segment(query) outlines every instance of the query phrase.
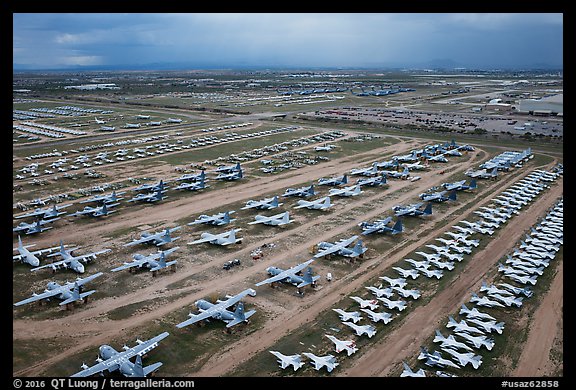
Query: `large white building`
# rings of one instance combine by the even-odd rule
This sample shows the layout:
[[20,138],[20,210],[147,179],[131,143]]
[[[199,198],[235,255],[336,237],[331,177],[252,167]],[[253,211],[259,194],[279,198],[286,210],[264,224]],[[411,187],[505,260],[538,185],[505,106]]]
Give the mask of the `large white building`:
[[539,99],[526,99],[520,100],[516,110],[520,113],[538,115],[558,115],[563,116],[563,94],[559,94]]

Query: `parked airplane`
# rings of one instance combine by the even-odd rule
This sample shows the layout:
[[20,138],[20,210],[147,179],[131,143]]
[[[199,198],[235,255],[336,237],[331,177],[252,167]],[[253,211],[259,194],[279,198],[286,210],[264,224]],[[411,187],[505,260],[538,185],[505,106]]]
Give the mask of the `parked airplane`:
[[336,196],[349,197],[356,196],[362,193],[361,187],[359,184],[355,184],[357,185],[341,188],[334,188],[329,190],[329,195],[332,196]]
[[492,298],[494,298],[505,304],[505,305],[509,307],[513,305],[517,307],[521,307],[522,305],[523,297],[517,297],[503,296],[499,294],[495,293],[488,295]]
[[[83,370],[70,376],[72,377],[86,377],[106,371],[112,372],[117,370],[126,377],[145,377],[158,369],[162,364],[162,362],[158,362],[143,368],[142,360],[142,356],[146,354],[159,345],[159,342],[168,336],[169,332],[164,332],[148,340],[144,341],[137,339],[137,344],[133,347],[124,346],[121,352],[117,351],[112,347],[108,345],[104,345],[100,346],[96,365],[89,367],[83,363],[82,368]],[[129,360],[136,355],[136,360],[134,364]]]
[[327,144],[323,145],[315,146],[314,149],[316,151],[330,151],[336,147],[335,145],[331,144]]
[[34,267],[39,266],[40,262],[39,258],[37,256],[47,253],[51,253],[61,247],[57,246],[38,250],[32,252],[27,249],[36,245],[36,244],[23,245],[19,234],[18,236],[18,248],[12,248],[20,253],[17,255],[13,256],[13,261],[19,261],[23,263],[26,263]]
[[325,334],[325,336],[335,344],[335,349],[337,353],[339,353],[343,351],[347,351],[347,356],[349,356],[353,354],[358,351],[355,341],[351,340],[340,340],[334,336]]
[[429,278],[435,277],[438,279],[442,278],[443,276],[443,271],[439,270],[432,270],[420,268],[417,268],[419,272],[420,272]]
[[80,287],[89,282],[102,275],[102,271],[95,274],[84,278],[78,278],[73,282],[67,282],[62,285],[57,282],[49,282],[46,289],[40,294],[33,293],[31,297],[15,303],[14,306],[19,306],[41,300],[49,301],[53,297],[63,301],[58,305],[63,306],[81,300],[85,300],[85,298],[97,291],[93,290],[86,292],[80,292]]
[[127,202],[143,201],[144,202],[155,202],[168,198],[163,195],[166,191],[162,190],[155,190],[155,192],[144,193],[140,193],[134,197],[130,199],[127,200]]
[[396,171],[385,170],[381,171],[383,173],[387,175],[387,177],[395,178],[400,179],[406,179],[410,176],[410,172],[408,168],[406,166],[402,172]]
[[510,285],[511,284],[503,283],[499,283],[498,285],[503,287],[509,290],[513,293],[517,295],[518,294],[522,294],[527,297],[531,297],[534,293],[528,288],[522,288]]
[[537,280],[536,276],[523,276],[515,274],[505,274],[503,275],[519,283],[526,284],[531,283],[529,284],[535,285],[537,281]]
[[348,183],[348,179],[346,174],[344,174],[344,175],[336,177],[330,178],[320,178],[318,181],[318,185],[338,186],[343,185]]
[[117,196],[125,193],[124,191],[120,192],[116,192],[115,189],[111,194],[97,195],[87,199],[81,201],[78,203],[83,203],[96,202],[100,204],[112,203],[117,201],[125,198],[120,197]]
[[278,358],[277,362],[279,363],[281,368],[284,369],[291,365],[293,366],[294,371],[296,371],[306,363],[301,361],[301,354],[289,355],[285,355],[277,351],[268,351]]
[[95,120],[96,124],[105,124],[106,122],[105,120],[101,120],[96,117],[95,116]]
[[212,244],[218,245],[222,245],[224,246],[241,242],[243,238],[236,238],[236,233],[243,229],[232,229],[232,230],[219,234],[213,234],[206,232],[202,233],[200,239],[187,243],[191,245],[198,244],[208,242]]
[[[247,295],[254,296],[256,295],[256,291],[252,289],[247,289],[236,295],[232,296],[227,295],[225,300],[217,300],[215,304],[202,299],[195,302],[195,305],[201,313],[195,314],[189,313],[189,319],[176,325],[179,328],[185,327],[203,320],[208,320],[211,318],[222,320],[227,324],[225,328],[229,328],[242,322],[248,322],[248,319],[257,311],[253,310],[244,313],[244,306],[240,299],[244,298]],[[227,309],[236,304],[236,308],[234,312],[227,310]]]
[[371,321],[376,322],[382,321],[384,324],[388,324],[392,320],[392,316],[390,313],[384,312],[375,312],[369,309],[362,308],[360,310],[366,313],[371,320]]
[[464,368],[467,364],[471,364],[475,369],[478,369],[482,362],[482,357],[479,355],[475,355],[473,352],[461,353],[448,348],[441,349],[450,354],[457,359],[458,363]]
[[443,358],[439,351],[436,351],[430,354],[425,347],[421,347],[421,351],[418,357],[418,361],[419,360],[427,359],[426,360],[425,364],[429,366],[438,366],[442,368],[447,366],[455,368],[461,368],[450,360]]
[[78,256],[71,255],[73,251],[79,248],[72,248],[67,251],[61,239],[60,244],[60,248],[59,252],[48,255],[50,257],[59,255],[62,256],[63,260],[58,261],[31,269],[31,271],[35,271],[46,268],[51,268],[54,273],[57,269],[64,268],[68,268],[80,274],[84,273],[85,269],[83,263],[87,264],[96,258],[97,255],[109,252],[111,249],[106,249]]
[[293,209],[306,208],[313,210],[326,210],[332,206],[329,195],[325,197],[321,198],[312,201],[300,200],[297,202],[297,206],[293,207],[295,208]]
[[350,172],[351,175],[370,176],[374,176],[379,174],[377,162],[374,162],[369,168],[353,169]]
[[21,222],[17,227],[13,228],[13,232],[25,232],[26,235],[39,233],[53,228],[51,227],[43,227],[43,225],[53,222],[56,220],[60,219],[59,217],[47,220],[41,219],[37,219],[36,222],[32,223]]
[[355,257],[361,257],[366,252],[367,248],[363,244],[362,240],[360,238],[352,249],[346,248],[351,244],[358,239],[357,234],[347,239],[343,239],[339,240],[334,243],[326,242],[323,241],[317,244],[318,253],[314,255],[315,258],[327,256],[333,254],[337,254],[346,257],[354,258]]
[[473,178],[486,179],[492,179],[497,177],[498,175],[498,169],[495,167],[489,171],[486,169],[474,170],[470,170],[464,173],[465,175]]
[[398,218],[394,225],[391,227],[387,225],[392,219],[392,217],[388,217],[382,220],[377,220],[371,223],[369,222],[362,222],[358,224],[363,230],[362,234],[367,235],[375,232],[378,233],[385,233],[390,232],[392,235],[400,233],[403,231],[402,220]]
[[33,212],[21,215],[15,216],[14,219],[18,219],[30,217],[36,217],[42,219],[48,219],[56,217],[60,215],[66,214],[66,212],[59,212],[59,210],[63,209],[72,205],[73,204],[68,204],[60,206],[55,204],[51,207],[43,208],[36,208]]
[[197,219],[191,222],[186,225],[206,224],[220,226],[226,225],[236,220],[230,218],[230,214],[232,214],[236,211],[232,210],[226,212],[215,214],[211,216],[205,215],[200,215]]
[[419,275],[420,275],[416,269],[409,269],[407,270],[400,267],[392,267],[392,269],[396,270],[403,278],[407,278],[410,277],[413,279],[417,279]]
[[474,293],[472,293],[472,297],[469,302],[475,303],[480,306],[493,307],[505,307],[504,305],[497,301],[492,300],[487,297],[480,297]]
[[429,261],[427,260],[419,261],[409,258],[405,258],[404,260],[412,265],[417,269],[422,269],[427,270],[431,265]]
[[168,262],[166,260],[166,256],[176,251],[180,247],[174,247],[164,251],[160,251],[147,255],[135,254],[132,256],[134,260],[130,262],[126,262],[122,265],[118,267],[111,270],[113,272],[117,272],[126,269],[130,269],[135,267],[142,268],[147,268],[155,275],[157,271],[174,265],[178,262],[176,260]]
[[[313,276],[311,269],[309,266],[315,259],[311,259],[307,261],[285,270],[275,267],[269,267],[265,270],[273,277],[269,278],[257,283],[256,286],[260,286],[266,284],[280,281],[290,283],[297,286],[298,290],[308,285],[315,285],[316,281],[321,277],[319,275]],[[297,275],[304,269],[308,267],[307,271],[303,276]]]
[[261,224],[269,225],[274,226],[280,226],[288,224],[294,221],[294,220],[289,219],[289,213],[287,210],[286,212],[268,217],[267,216],[257,215],[255,217],[255,221],[249,222],[248,221],[248,225]]
[[190,191],[197,191],[203,189],[209,188],[210,186],[206,184],[207,179],[202,178],[200,181],[190,182],[184,182],[180,184],[176,187],[173,189],[177,190],[181,190],[184,189]]
[[481,330],[477,328],[468,325],[465,320],[461,320],[460,322],[456,322],[451,315],[449,318],[448,322],[446,326],[448,328],[455,328],[455,331],[458,331],[470,333],[484,334],[485,333]]
[[165,192],[164,190],[168,188],[170,188],[169,187],[165,185],[163,180],[161,179],[158,184],[144,184],[133,189],[133,191],[146,191],[153,192],[160,191]]
[[420,291],[417,289],[405,289],[401,287],[395,286],[391,288],[399,293],[398,294],[405,298],[411,297],[413,299],[418,299],[421,295]]
[[388,309],[396,309],[400,311],[402,311],[406,308],[407,304],[407,302],[402,300],[391,300],[385,297],[378,297],[377,299],[384,303]]
[[367,286],[366,288],[372,292],[376,297],[380,297],[385,296],[389,298],[393,295],[393,292],[392,287],[382,288],[382,287],[381,283],[379,287],[371,286]]
[[348,326],[353,329],[358,336],[367,335],[370,339],[375,333],[376,335],[376,329],[374,326],[370,325],[357,325],[353,323],[347,322],[343,322],[343,324]]
[[405,278],[392,278],[385,276],[379,277],[379,278],[386,281],[391,285],[389,286],[395,286],[404,287],[408,284],[407,283]]
[[83,210],[77,211],[74,213],[68,215],[72,217],[77,216],[88,215],[94,217],[99,217],[108,215],[117,211],[118,210],[109,210],[110,207],[114,207],[119,205],[121,203],[110,203],[112,204],[103,203],[102,206],[98,206],[94,207],[86,206]]
[[312,360],[309,362],[314,366],[315,370],[319,370],[323,367],[326,367],[327,371],[330,372],[337,366],[340,364],[336,362],[336,358],[332,355],[321,356],[317,356],[312,353],[307,352],[303,352],[302,354]]
[[236,163],[235,165],[225,166],[220,166],[215,169],[215,172],[220,173],[227,173],[240,171],[242,169],[240,163]]
[[303,197],[309,197],[315,195],[314,187],[313,184],[309,186],[307,186],[301,187],[296,189],[290,188],[286,189],[283,195],[281,196],[286,197],[292,196]]
[[481,292],[485,292],[489,295],[494,293],[502,295],[514,295],[513,293],[509,291],[504,289],[500,289],[497,287],[493,285],[489,285],[484,281],[483,281],[479,291]]
[[337,308],[335,309],[331,309],[340,315],[341,322],[342,321],[347,321],[351,320],[355,323],[362,319],[360,313],[356,311],[352,312],[347,312],[341,309]]
[[452,334],[446,337],[438,330],[435,331],[436,335],[432,342],[439,343],[441,347],[452,348],[458,349],[461,348],[469,351],[473,351],[473,349],[467,345],[463,343],[456,340]]
[[419,369],[419,370],[415,372],[403,361],[403,367],[404,367],[403,371],[400,376],[401,377],[426,377],[425,373],[423,369]]
[[351,296],[350,298],[355,301],[359,304],[361,308],[365,308],[368,307],[373,310],[377,309],[379,307],[377,299],[372,299],[370,300],[361,298],[357,296]]
[[456,200],[456,190],[452,190],[449,194],[450,195],[445,195],[449,192],[447,191],[436,192],[430,193],[422,193],[419,195],[420,199],[421,199],[425,201],[444,202],[449,200],[454,201]]
[[278,202],[278,196],[275,196],[271,198],[266,198],[258,201],[250,200],[247,202],[245,206],[241,208],[241,210],[252,209],[252,208],[257,209],[271,209],[276,208],[283,204]]
[[494,340],[484,335],[478,336],[474,336],[464,332],[460,332],[456,331],[455,334],[463,338],[476,348],[480,349],[483,345],[487,350],[491,351],[494,345]]
[[381,175],[370,177],[365,177],[359,178],[356,182],[357,185],[364,186],[376,186],[383,185],[387,184],[387,175],[384,173],[379,174]]
[[392,207],[392,209],[396,216],[405,216],[405,215],[409,216],[432,215],[432,204],[428,202],[424,209],[421,209],[421,206],[425,203],[417,203],[408,205],[407,206],[399,205]]
[[477,318],[468,318],[469,322],[477,325],[481,328],[486,332],[491,333],[492,331],[496,331],[501,335],[504,328],[505,323],[503,322],[496,323],[496,321],[492,320],[485,322]]
[[409,170],[421,170],[426,169],[430,166],[428,164],[424,165],[423,166],[419,160],[418,162],[412,163],[406,163],[402,164],[403,166]]
[[172,238],[171,233],[180,229],[180,226],[177,226],[173,228],[167,228],[164,230],[153,233],[143,232],[140,234],[141,238],[132,241],[126,244],[122,245],[126,247],[144,243],[147,243],[159,246],[172,242],[176,240],[181,237],[176,237]]

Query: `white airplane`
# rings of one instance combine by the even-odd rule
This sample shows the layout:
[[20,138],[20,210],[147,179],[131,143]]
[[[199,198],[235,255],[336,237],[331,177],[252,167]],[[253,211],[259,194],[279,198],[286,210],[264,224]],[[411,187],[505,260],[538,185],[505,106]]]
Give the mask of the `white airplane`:
[[473,223],[465,220],[460,221],[460,223],[462,223],[466,225],[474,231],[483,234],[493,235],[494,231],[493,229],[488,229],[477,223]]
[[379,163],[375,162],[368,168],[352,169],[350,172],[351,175],[370,176],[374,176],[379,174],[378,168],[378,164]]
[[336,147],[335,146],[331,144],[327,144],[323,145],[315,146],[314,149],[316,151],[329,151]]
[[412,279],[417,279],[420,274],[419,273],[416,269],[409,269],[407,270],[400,267],[393,267],[391,268],[395,270],[404,278],[412,277]]
[[437,277],[435,278],[439,279],[443,277],[443,272],[444,271],[435,269],[433,270],[425,269],[421,268],[417,268],[417,270],[423,274],[428,278]]
[[352,312],[347,312],[341,309],[337,308],[335,309],[331,309],[340,315],[341,322],[342,321],[347,321],[351,320],[355,323],[362,319],[360,313],[356,311]]
[[30,217],[38,217],[42,219],[47,219],[60,216],[67,212],[59,212],[59,210],[70,206],[73,204],[66,204],[61,206],[57,206],[56,204],[51,207],[43,208],[38,208],[31,212],[26,214],[19,215],[14,217],[14,219],[18,219]]
[[433,254],[425,252],[420,251],[414,252],[426,258],[427,261],[438,260],[442,259],[441,258],[441,255],[437,253],[433,253]]
[[353,323],[347,322],[343,322],[343,324],[348,326],[352,328],[358,336],[367,335],[370,339],[375,333],[376,335],[376,329],[374,326],[370,325],[357,325]]
[[438,155],[427,157],[427,161],[440,162],[447,163],[448,161],[448,159],[443,155],[445,154],[438,154]]
[[97,255],[109,252],[111,249],[106,249],[78,256],[73,256],[72,251],[79,248],[72,248],[67,251],[61,239],[60,244],[60,248],[59,252],[48,255],[50,257],[59,255],[62,256],[63,260],[58,261],[31,269],[31,271],[35,271],[46,268],[51,268],[54,273],[57,269],[68,268],[80,274],[84,273],[85,269],[83,263],[87,263],[97,258]]
[[526,235],[524,241],[529,243],[533,245],[542,247],[548,250],[558,251],[561,244],[563,244],[563,240],[544,237],[537,236],[531,237],[533,236]]
[[37,219],[36,222],[32,223],[21,222],[17,227],[13,228],[13,232],[21,232],[25,231],[25,234],[29,235],[30,234],[34,234],[42,232],[53,228],[51,227],[44,227],[44,225],[55,221],[56,220],[60,219],[59,217],[48,220],[41,219]]
[[468,341],[477,348],[481,348],[483,345],[487,350],[491,351],[494,345],[494,340],[484,335],[480,336],[474,336],[467,333],[461,332],[457,332],[456,330],[455,334],[467,340]]
[[359,184],[355,184],[357,185],[341,188],[334,188],[329,190],[329,194],[330,196],[334,196],[349,197],[356,196],[362,193],[361,187]]
[[365,287],[372,292],[372,293],[378,297],[380,297],[385,296],[389,298],[393,295],[393,291],[391,287],[386,288],[382,288],[382,285],[378,286],[380,287],[370,286]]
[[468,309],[463,303],[459,312],[459,314],[467,315],[465,316],[470,319],[472,318],[479,319],[485,318],[483,319],[486,319],[496,321],[496,319],[490,315],[486,313],[478,311],[476,308]]
[[126,247],[144,243],[147,243],[159,246],[172,242],[176,240],[181,237],[171,237],[171,233],[180,229],[180,226],[177,226],[173,228],[166,228],[165,230],[156,232],[154,233],[142,232],[140,238],[122,245]]
[[95,120],[96,124],[105,124],[106,122],[105,120],[101,120],[96,117],[95,116]]
[[533,241],[529,244],[521,240],[521,244],[519,248],[529,252],[534,252],[546,254],[547,257],[551,258],[551,259],[555,257],[555,253],[560,249],[559,245],[554,245],[546,244],[540,241]]
[[450,245],[442,246],[440,247],[433,244],[426,244],[425,246],[436,251],[438,253],[442,255],[450,254],[450,251],[453,250],[459,253],[464,253],[468,254],[471,253],[471,248],[467,247],[460,247],[456,245]]
[[238,180],[243,178],[243,172],[241,168],[240,170],[227,173],[221,173],[214,178],[217,180],[222,180],[231,181]]
[[431,265],[429,261],[428,260],[418,261],[410,258],[406,258],[403,260],[413,265],[415,268],[421,270],[419,269],[427,270]]
[[[185,327],[203,320],[208,320],[212,318],[224,321],[227,329],[240,323],[245,322],[247,323],[249,318],[257,311],[253,310],[244,313],[244,306],[240,299],[244,298],[247,295],[254,296],[256,295],[256,291],[252,289],[247,289],[236,295],[232,296],[227,295],[225,300],[218,299],[215,304],[202,299],[195,302],[195,306],[199,309],[199,314],[188,313],[190,318],[176,325],[179,328]],[[234,312],[227,310],[230,307],[236,305],[236,308]]]
[[180,184],[176,187],[173,189],[178,190],[182,190],[184,189],[190,191],[197,191],[203,189],[209,188],[210,186],[206,184],[207,179],[201,179],[200,181],[192,182],[184,182]]
[[499,301],[504,303],[505,305],[509,307],[513,305],[517,307],[521,307],[522,303],[523,297],[516,297],[504,296],[494,293],[489,295],[491,296],[489,297],[499,300]]
[[206,224],[220,226],[226,225],[236,220],[236,219],[230,219],[230,215],[236,211],[232,210],[227,212],[219,213],[210,216],[206,215],[200,215],[197,219],[191,222],[186,225]]
[[376,322],[382,321],[384,324],[388,324],[392,320],[392,316],[390,313],[384,312],[375,312],[369,309],[362,308],[361,311],[365,312],[371,320],[371,321]]
[[501,335],[504,328],[505,323],[503,322],[496,323],[496,321],[492,320],[485,322],[477,318],[468,318],[468,321],[477,325],[484,329],[486,332],[490,333],[493,331],[495,331]]
[[165,251],[159,251],[155,253],[149,255],[133,254],[133,261],[124,263],[120,266],[111,270],[113,272],[117,272],[126,269],[130,269],[135,267],[142,268],[147,268],[155,275],[157,271],[171,266],[176,264],[178,262],[176,260],[168,262],[166,260],[166,256],[176,251],[180,247],[175,247],[169,249]]
[[384,303],[388,309],[396,309],[400,311],[402,311],[406,308],[407,304],[406,301],[398,300],[391,300],[385,297],[378,297],[377,299]]
[[201,170],[200,174],[195,174],[191,173],[185,174],[175,179],[175,181],[200,181],[206,179],[206,177],[205,170]]
[[110,207],[118,206],[121,203],[112,203],[108,204],[103,202],[102,206],[91,207],[86,205],[83,210],[77,211],[75,213],[69,214],[70,217],[86,215],[89,215],[93,217],[99,217],[108,215],[116,212],[118,210],[109,210]]
[[267,216],[257,215],[255,217],[255,221],[249,222],[248,221],[248,225],[261,224],[269,225],[274,226],[282,226],[290,223],[294,221],[294,220],[289,219],[289,213],[287,210],[286,212],[268,217]]
[[58,246],[42,249],[31,252],[27,249],[36,245],[36,244],[23,245],[19,234],[18,237],[18,248],[12,248],[20,253],[17,255],[13,256],[13,261],[19,261],[23,263],[26,263],[34,267],[39,266],[40,262],[38,256],[48,253],[51,253],[55,250],[61,248]]
[[358,303],[359,303],[361,308],[365,308],[368,307],[373,310],[377,309],[379,307],[378,302],[375,298],[371,300],[365,299],[355,296],[351,296],[350,298]]
[[291,188],[286,189],[283,195],[282,194],[283,197],[294,196],[303,197],[307,197],[315,195],[314,187],[313,184],[308,187],[305,186],[300,188],[295,189]]
[[392,219],[392,217],[388,217],[382,220],[377,220],[372,223],[366,222],[362,222],[358,224],[363,230],[362,234],[367,235],[375,232],[380,233],[390,232],[392,235],[397,234],[402,232],[403,230],[401,219],[397,219],[396,223],[391,227],[388,226],[388,224]]
[[512,267],[502,265],[504,264],[499,263],[498,266],[498,271],[504,273],[502,274],[508,275],[512,274],[520,276],[527,276],[532,274],[523,270]]
[[78,203],[87,203],[91,202],[104,203],[112,203],[125,198],[119,197],[117,196],[125,193],[124,191],[120,192],[116,192],[115,190],[110,194],[97,195],[87,199],[81,201]]
[[403,363],[403,367],[404,367],[403,371],[400,376],[401,377],[426,377],[425,373],[423,369],[419,369],[419,370],[415,372],[404,362]]
[[480,297],[478,296],[474,293],[472,293],[472,297],[469,302],[475,303],[480,306],[491,307],[505,307],[504,305],[497,301],[492,300],[487,297]]
[[392,278],[385,276],[379,278],[386,281],[391,285],[389,286],[395,286],[404,287],[408,284],[407,283],[405,278]]
[[477,328],[468,325],[465,320],[461,320],[460,322],[456,322],[451,315],[450,317],[449,315],[449,320],[446,326],[448,328],[455,328],[455,331],[458,331],[470,333],[484,334],[485,333],[481,330]]
[[187,243],[191,245],[198,244],[208,242],[215,245],[220,245],[224,246],[232,244],[236,244],[241,242],[243,238],[236,238],[236,233],[243,229],[232,229],[232,230],[219,234],[213,234],[206,232],[202,233],[200,239]]
[[421,295],[420,291],[417,289],[405,289],[401,287],[395,286],[391,288],[398,292],[402,297],[406,298],[410,297],[415,300],[419,298]]
[[278,198],[278,196],[275,196],[271,198],[266,198],[258,201],[250,200],[249,199],[245,206],[240,209],[242,210],[251,209],[253,209],[251,208],[264,210],[265,209],[271,209],[276,208],[283,204],[284,203],[279,203]]
[[427,359],[426,360],[425,364],[429,366],[438,366],[443,368],[447,366],[455,368],[461,368],[450,360],[443,358],[439,351],[437,351],[430,353],[423,347],[421,347],[421,351],[418,357],[418,361],[419,360]]
[[538,275],[542,275],[545,268],[544,266],[538,267],[534,266],[533,264],[529,262],[524,262],[519,260],[517,261],[513,261],[509,264],[511,264],[513,269],[517,269],[521,271],[525,272],[526,275],[532,275],[536,274]]
[[338,186],[343,185],[348,183],[348,179],[346,174],[344,174],[344,175],[336,177],[330,178],[320,178],[318,181],[318,185]]
[[324,257],[333,254],[337,254],[346,257],[354,258],[355,257],[361,257],[366,252],[367,248],[363,244],[362,240],[360,238],[352,249],[346,248],[355,241],[358,237],[357,235],[353,235],[353,236],[347,239],[343,239],[339,240],[334,243],[326,242],[323,241],[317,244],[318,253],[314,255],[315,258]]
[[59,305],[62,306],[81,300],[85,300],[85,298],[97,291],[95,290],[80,293],[80,286],[102,275],[102,271],[95,274],[84,278],[78,278],[73,282],[67,282],[61,286],[58,282],[49,282],[46,289],[40,294],[33,293],[31,297],[15,303],[14,306],[19,306],[41,300],[49,300],[54,297],[62,301]]
[[481,292],[485,292],[489,295],[495,293],[502,295],[514,295],[513,293],[507,290],[500,289],[497,287],[493,285],[489,285],[484,281],[483,281],[479,291]]
[[310,265],[315,259],[311,259],[307,261],[285,270],[275,267],[269,267],[265,270],[273,276],[255,284],[257,287],[266,284],[281,281],[287,282],[296,285],[299,289],[310,284],[314,285],[315,283],[320,277],[319,275],[313,276],[311,272],[311,268],[309,267],[306,274],[302,277],[297,274]]
[[222,173],[227,173],[240,171],[242,169],[240,164],[239,162],[234,165],[226,166],[220,166],[215,169],[215,172]]
[[527,297],[531,297],[534,293],[528,288],[521,288],[505,283],[499,283],[498,285],[503,287],[509,290],[513,293],[517,295],[518,294],[522,294]]
[[331,201],[329,196],[327,196],[312,201],[300,200],[297,202],[297,206],[294,207],[294,209],[307,208],[313,210],[326,210],[332,206]]
[[446,337],[438,330],[435,331],[436,336],[434,337],[433,342],[440,343],[441,348],[442,347],[458,349],[461,348],[469,351],[473,351],[473,349],[467,345],[463,343],[456,340],[452,334]]
[[463,190],[467,190],[476,189],[477,187],[477,183],[475,179],[470,180],[470,184],[466,186],[466,179],[463,180],[451,183],[442,183],[441,185],[444,189],[448,191],[455,190],[459,191]]
[[487,169],[473,170],[466,171],[464,174],[472,178],[489,179],[495,178],[498,177],[498,170],[496,167],[489,171]]
[[403,166],[409,170],[421,170],[426,169],[430,166],[428,164],[424,165],[423,166],[419,160],[418,162],[412,163],[406,163],[402,164]]
[[292,365],[295,372],[306,363],[301,361],[301,354],[289,355],[285,355],[277,351],[268,351],[278,358],[277,362],[279,363],[281,368],[284,369]]
[[503,275],[519,283],[526,284],[531,283],[529,284],[535,285],[537,281],[536,276],[522,276],[514,274],[505,274]]
[[156,191],[160,191],[165,192],[164,190],[168,188],[170,188],[169,187],[165,185],[164,181],[161,179],[158,184],[144,184],[137,187],[132,190],[135,191],[149,191],[153,192]]
[[307,352],[303,352],[302,354],[312,360],[309,362],[314,366],[315,370],[319,370],[323,367],[326,367],[327,371],[330,372],[337,366],[340,364],[336,362],[336,358],[332,355],[321,356],[317,356],[312,353]]
[[339,353],[343,351],[347,351],[347,356],[349,356],[353,354],[358,351],[355,341],[351,340],[340,340],[338,339],[334,336],[325,334],[325,336],[335,344],[335,349],[337,353]]
[[156,202],[164,199],[168,197],[162,195],[167,191],[163,190],[155,190],[155,192],[144,193],[140,193],[134,197],[130,199],[127,200],[127,202],[143,201],[146,202]]
[[[137,339],[137,345],[133,347],[124,346],[122,352],[117,351],[112,347],[108,345],[104,345],[100,346],[96,364],[90,368],[85,363],[81,366],[83,370],[70,376],[72,377],[88,377],[105,371],[112,372],[118,370],[124,377],[145,377],[157,370],[163,363],[159,362],[143,367],[142,360],[142,355],[146,354],[159,345],[160,341],[168,336],[168,331],[163,333],[148,340],[144,341]],[[129,360],[136,355],[136,360],[134,364]]]
[[478,369],[482,362],[482,358],[480,355],[476,355],[472,352],[460,353],[449,348],[441,349],[450,354],[457,359],[460,365],[464,368],[467,364],[471,364],[475,369]]
[[[532,264],[537,267],[543,266],[546,267],[549,265],[549,260],[542,258],[536,257],[533,253],[521,252],[516,250],[513,254],[515,257],[521,260],[530,262]],[[509,255],[507,255],[506,264],[514,263],[516,260]]]
[[419,208],[425,203],[417,203],[408,205],[407,206],[399,205],[392,207],[392,209],[396,216],[403,216],[407,215],[409,216],[432,215],[432,203],[428,203],[424,209]]

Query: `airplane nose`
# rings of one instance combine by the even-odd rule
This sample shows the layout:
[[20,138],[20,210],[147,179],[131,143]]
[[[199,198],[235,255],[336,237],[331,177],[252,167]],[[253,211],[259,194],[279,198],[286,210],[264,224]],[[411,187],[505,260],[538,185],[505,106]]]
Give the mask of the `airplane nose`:
[[83,265],[82,264],[78,264],[80,265],[77,265],[76,270],[79,273],[84,273],[85,271],[85,269]]

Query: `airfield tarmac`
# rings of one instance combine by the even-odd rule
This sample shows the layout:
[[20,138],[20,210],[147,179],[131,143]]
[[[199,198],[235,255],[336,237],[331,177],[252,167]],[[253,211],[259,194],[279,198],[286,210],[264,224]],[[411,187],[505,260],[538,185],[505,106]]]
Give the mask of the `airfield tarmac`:
[[[446,166],[433,165],[431,171],[415,173],[423,178],[416,182],[390,179],[388,188],[370,190],[353,200],[334,199],[335,206],[324,214],[307,211],[290,213],[297,226],[281,230],[261,228],[253,238],[246,234],[245,226],[237,222],[234,227],[243,227],[244,242],[237,248],[224,252],[205,247],[186,248],[186,242],[196,238],[204,228],[183,227],[181,241],[176,243],[187,256],[177,252],[178,268],[176,273],[164,273],[153,279],[147,274],[132,279],[124,278],[126,291],[116,297],[96,297],[85,306],[57,318],[43,319],[15,318],[13,322],[13,341],[30,342],[48,340],[66,346],[59,351],[37,360],[28,367],[14,372],[15,376],[50,376],[54,368],[87,349],[96,354],[97,347],[120,337],[128,342],[136,338],[136,332],[166,317],[175,322],[183,321],[197,299],[241,291],[266,277],[265,269],[272,265],[287,268],[311,257],[310,248],[317,242],[359,234],[357,223],[381,216],[395,204],[416,203],[418,194],[445,181],[447,176],[436,174]],[[438,206],[430,219],[422,219],[415,227],[392,240],[393,249],[383,253],[367,252],[367,256],[345,272],[334,271],[329,259],[319,259],[312,265],[315,273],[325,276],[328,271],[338,276],[330,283],[322,279],[315,291],[307,288],[304,297],[295,296],[292,286],[272,289],[268,286],[257,287],[257,296],[246,300],[246,305],[255,306],[258,314],[266,317],[263,327],[246,334],[241,330],[233,333],[224,347],[216,353],[198,357],[199,364],[169,369],[179,376],[230,376],[252,357],[271,348],[279,339],[301,327],[315,322],[317,314],[331,307],[345,295],[361,287],[412,251],[450,228],[452,223],[435,230],[439,220],[462,220],[475,208],[488,203],[492,196],[537,168],[550,169],[555,162],[539,167],[528,167],[508,173],[505,180],[482,181],[474,197],[464,198],[453,206]],[[245,201],[282,193],[287,187],[298,187],[325,177],[343,174],[353,168],[364,166],[386,154],[402,154],[430,142],[426,140],[402,138],[401,142],[354,155],[330,160],[321,164],[265,177],[251,177],[224,187],[149,206],[125,208],[105,220],[91,221],[87,232],[71,221],[36,238],[37,247],[51,245],[61,237],[81,247],[95,244],[117,250],[128,237],[118,238],[115,232],[174,225],[174,221],[189,216],[187,222],[207,210],[223,211]],[[331,376],[380,376],[397,375],[401,361],[415,355],[423,341],[432,334],[441,319],[454,312],[480,284],[487,271],[505,254],[509,252],[519,238],[563,193],[563,178],[559,180],[513,219],[514,228],[506,224],[483,250],[476,252],[457,270],[458,276],[426,305],[410,310],[400,327],[386,335],[384,339],[367,347],[363,354],[342,360],[351,363],[333,372]],[[550,368],[544,359],[558,334],[558,325],[562,322],[561,307],[542,304],[533,323],[521,361],[531,363],[522,365],[522,371],[509,370],[511,375],[545,375]],[[464,157],[450,158],[451,174],[461,174],[489,157],[478,144],[475,150]],[[277,243],[277,248],[258,261],[245,260],[239,269],[221,271],[223,262],[239,257],[246,259],[251,251],[268,242]],[[561,264],[551,289],[544,300],[562,303],[562,271]],[[112,319],[106,314],[116,308],[136,304],[147,307],[126,318]],[[114,255],[99,258],[88,270],[107,270],[127,259]],[[116,276],[106,272],[95,288],[102,289]],[[174,175],[173,168],[168,166],[151,172],[153,176]],[[295,200],[285,197],[283,210],[290,210]],[[196,331],[195,326],[179,330],[172,326],[170,333]],[[169,338],[157,348],[177,348],[182,346],[169,344]],[[205,251],[209,255],[197,262],[193,255]],[[372,240],[388,240],[388,238],[366,238],[368,249]],[[350,213],[351,208],[364,207],[363,212]],[[408,235],[418,236],[416,241],[408,242]],[[145,280],[147,285],[137,285]]]

